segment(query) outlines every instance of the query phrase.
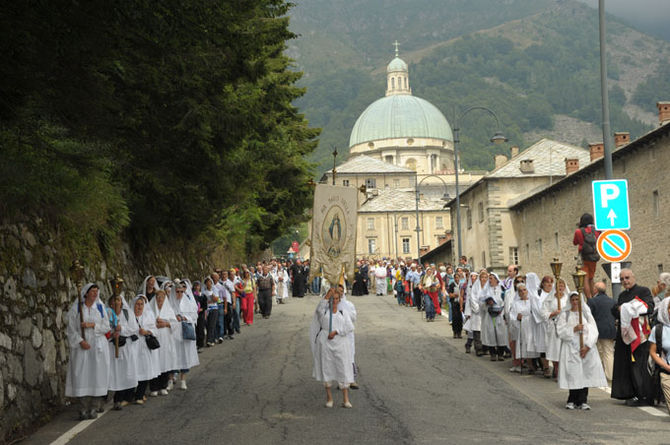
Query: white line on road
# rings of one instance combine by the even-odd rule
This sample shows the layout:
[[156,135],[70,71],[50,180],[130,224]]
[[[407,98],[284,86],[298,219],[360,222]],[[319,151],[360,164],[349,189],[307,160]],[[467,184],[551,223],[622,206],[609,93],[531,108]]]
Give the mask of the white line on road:
[[65,445],[70,441],[78,434],[84,430],[89,426],[108,412],[110,410],[106,409],[103,413],[99,413],[96,419],[85,420],[81,421],[50,444],[53,445]]

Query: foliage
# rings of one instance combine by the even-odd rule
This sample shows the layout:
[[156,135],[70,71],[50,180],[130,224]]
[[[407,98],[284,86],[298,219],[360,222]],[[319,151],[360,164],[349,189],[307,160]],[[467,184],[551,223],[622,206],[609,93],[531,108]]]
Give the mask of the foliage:
[[[126,226],[137,248],[173,239],[193,239],[214,227],[227,227],[234,223],[245,230],[215,232],[227,236],[216,241],[245,246],[248,252],[266,247],[271,240],[288,227],[303,219],[303,211],[309,204],[308,180],[313,174],[311,165],[303,158],[315,148],[318,130],[311,129],[292,103],[305,92],[295,85],[301,74],[292,70],[284,51],[287,41],[295,37],[288,29],[288,3],[282,0],[243,0],[236,2],[170,0],[158,3],[145,0],[77,2],[58,0],[51,2],[18,2],[0,11],[0,47],[2,75],[0,117],[4,127],[2,143],[4,147],[32,121],[63,130],[47,146],[35,130],[9,153],[15,165],[43,172],[47,164],[39,159],[48,150],[49,169],[55,176],[35,175],[25,195],[31,210],[47,207],[64,219],[63,201],[73,208],[94,210],[79,191],[88,189],[115,209],[107,212],[120,222],[112,230],[117,233]],[[16,174],[5,177],[11,187],[22,187]],[[18,195],[4,205],[16,209],[22,201]]]

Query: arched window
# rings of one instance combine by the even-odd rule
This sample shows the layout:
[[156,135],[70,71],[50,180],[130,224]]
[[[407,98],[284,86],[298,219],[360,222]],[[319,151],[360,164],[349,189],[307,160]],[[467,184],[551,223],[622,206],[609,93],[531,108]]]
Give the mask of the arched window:
[[391,79],[391,89],[394,90],[395,88],[395,79],[393,76]]

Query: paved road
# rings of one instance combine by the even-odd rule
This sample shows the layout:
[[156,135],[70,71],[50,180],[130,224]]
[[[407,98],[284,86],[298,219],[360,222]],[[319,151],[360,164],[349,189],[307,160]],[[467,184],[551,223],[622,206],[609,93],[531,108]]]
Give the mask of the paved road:
[[351,297],[358,310],[356,337],[361,389],[352,393],[353,410],[339,408],[340,394],[335,394],[336,408],[326,409],[323,387],[311,378],[311,357],[307,337],[308,326],[318,298],[312,296],[275,307],[269,320],[258,319],[253,327],[247,327],[233,340],[206,350],[200,355],[201,364],[191,372],[188,391],[172,391],[169,396],[153,398],[144,406],[129,406],[119,412],[109,411],[95,421],[79,424],[71,407],[25,443],[48,443],[75,426],[90,425],[71,440],[73,444],[127,444],[130,437],[135,443],[307,444],[322,443],[392,444],[481,443],[666,443],[670,442],[669,418],[660,410],[627,407],[613,400],[602,390],[590,390],[591,412],[564,410],[567,393],[558,389],[555,382],[536,376],[521,376],[509,372],[510,362],[493,362],[464,353],[462,340],[452,339],[450,326],[444,317],[427,324],[414,309],[398,307],[391,297]]

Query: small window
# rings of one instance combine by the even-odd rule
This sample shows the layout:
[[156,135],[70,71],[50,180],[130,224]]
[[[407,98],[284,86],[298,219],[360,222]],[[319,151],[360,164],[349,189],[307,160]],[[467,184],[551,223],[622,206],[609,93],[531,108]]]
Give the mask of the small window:
[[664,269],[663,271],[664,267],[663,269],[663,264],[659,264],[658,263],[657,268],[659,274],[663,273]]
[[467,229],[471,229],[472,227],[472,213],[470,208],[468,208],[466,212],[466,215]]
[[409,254],[410,252],[410,238],[402,238],[402,248],[403,254]]
[[371,189],[376,188],[376,179],[372,178],[367,178],[365,181],[365,185],[367,189]]
[[389,164],[393,164],[394,162],[393,157],[392,155],[389,155],[385,156],[385,162]]
[[479,223],[482,223],[484,220],[484,215],[483,202],[479,202],[478,205],[478,219]]
[[436,229],[442,229],[444,228],[443,221],[443,217],[441,216],[436,216],[435,221]]
[[481,266],[482,268],[486,267],[486,255],[485,251],[482,251],[482,266]]
[[518,249],[517,247],[509,247],[509,263],[512,264],[517,265],[519,264]]
[[393,182],[393,187],[395,188],[399,188],[400,186],[400,180],[398,179],[394,179]]
[[375,228],[375,219],[373,218],[367,218],[367,229],[370,230],[374,230]]
[[554,235],[555,246],[556,252],[558,252],[560,251],[559,236],[558,232],[555,232]]
[[376,239],[372,238],[368,239],[368,252],[369,254],[373,254],[376,253]]
[[348,179],[344,179],[343,181],[342,179],[342,185],[345,186],[349,186],[350,184]]
[[660,211],[659,194],[658,190],[654,190],[652,194],[653,208],[653,212],[655,217],[659,217],[660,215]]
[[542,239],[538,239],[537,242],[538,253],[541,258],[543,255],[543,250]]
[[401,229],[404,230],[409,230],[409,224],[408,217],[402,217],[401,220]]
[[391,79],[391,89],[394,90],[395,90],[395,79],[393,76]]

